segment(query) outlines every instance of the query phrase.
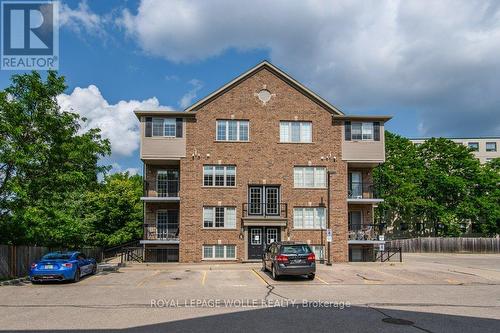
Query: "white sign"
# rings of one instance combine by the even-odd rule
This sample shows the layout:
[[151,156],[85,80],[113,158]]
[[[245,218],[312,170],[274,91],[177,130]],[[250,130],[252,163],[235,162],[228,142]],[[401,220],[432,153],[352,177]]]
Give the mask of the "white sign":
[[378,237],[380,241],[384,241],[385,240],[385,236],[383,235],[379,235]]
[[332,230],[330,229],[326,229],[326,238],[327,242],[332,242]]
[[385,243],[380,243],[379,246],[379,251],[385,251]]

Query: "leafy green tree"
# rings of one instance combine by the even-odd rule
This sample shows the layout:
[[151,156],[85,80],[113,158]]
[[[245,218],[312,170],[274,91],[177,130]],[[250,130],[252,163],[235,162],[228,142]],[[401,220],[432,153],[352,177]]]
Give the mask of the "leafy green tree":
[[417,151],[415,145],[405,138],[389,132],[385,132],[386,162],[373,171],[374,180],[378,187],[381,195],[386,200],[379,205],[378,213],[382,216],[382,220],[390,222],[389,228],[393,228],[394,226],[407,228],[411,230],[417,230],[417,224],[421,221],[417,217],[418,208],[421,201],[419,194],[419,182],[415,180],[422,178],[423,170],[423,166],[417,158]]
[[472,222],[475,232],[487,235],[498,234],[499,230],[500,184],[498,161],[493,161],[482,167],[468,148],[443,138],[433,138],[417,146],[401,136],[386,132],[386,162],[374,170],[374,179],[381,189],[382,197],[386,200],[379,205],[377,212],[387,223],[393,235],[406,237],[431,235],[436,236],[457,236],[463,233],[466,225]]
[[88,228],[74,217],[74,212],[79,210],[78,202],[82,200],[82,194],[98,185],[97,175],[107,169],[97,163],[100,158],[110,153],[110,145],[108,141],[101,138],[99,129],[92,129],[84,133],[80,133],[81,123],[86,121],[74,113],[61,111],[55,98],[66,89],[64,77],[59,76],[54,72],[49,72],[44,81],[38,72],[13,76],[11,85],[0,93],[0,242],[9,243],[42,244],[56,246],[80,245]]
[[473,220],[475,231],[491,236],[500,234],[500,158],[496,158],[490,162],[486,163],[481,170],[480,174],[477,175],[478,182],[477,186],[473,188],[474,200],[474,206],[476,209],[476,215]]
[[112,246],[142,238],[142,225],[143,221],[142,204],[140,200],[143,191],[142,184],[142,177],[137,175],[131,176],[127,173],[117,173],[105,177],[104,181],[96,190],[88,192],[85,199],[86,215],[83,217],[91,230],[88,235],[89,239],[88,241],[96,245],[105,246]]

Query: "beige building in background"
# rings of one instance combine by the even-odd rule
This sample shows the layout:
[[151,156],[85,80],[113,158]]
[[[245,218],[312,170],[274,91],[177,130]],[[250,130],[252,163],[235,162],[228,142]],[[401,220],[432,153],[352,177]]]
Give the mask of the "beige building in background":
[[[484,164],[496,158],[500,158],[500,137],[478,137],[474,138],[447,138],[459,144],[464,145],[474,150],[474,154],[481,164]],[[430,138],[417,138],[415,139],[409,139],[415,144],[421,144]]]

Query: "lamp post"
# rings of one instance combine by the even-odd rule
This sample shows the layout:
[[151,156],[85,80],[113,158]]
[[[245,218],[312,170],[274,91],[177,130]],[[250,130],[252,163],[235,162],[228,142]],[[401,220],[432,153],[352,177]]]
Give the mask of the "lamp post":
[[[321,247],[323,250],[324,246],[324,230],[321,226],[320,233],[321,231]],[[319,204],[319,207],[326,208],[326,206],[323,200],[323,196],[322,195],[321,200]],[[320,264],[324,264],[325,263],[324,256],[324,252],[320,259]]]
[[[334,175],[337,172],[328,170],[327,173],[327,195],[328,193],[327,200],[327,214],[328,212],[327,221],[327,228],[331,230],[330,214],[330,210],[331,206],[330,201],[331,203],[331,196],[330,191],[331,193],[330,182],[330,175]],[[327,242],[327,261],[326,266],[332,266],[330,249],[331,247],[331,242]]]

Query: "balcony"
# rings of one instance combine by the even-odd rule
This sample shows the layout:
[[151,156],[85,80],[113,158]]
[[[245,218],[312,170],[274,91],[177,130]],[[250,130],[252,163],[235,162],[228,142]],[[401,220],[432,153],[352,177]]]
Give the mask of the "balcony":
[[381,225],[375,224],[348,224],[348,243],[351,244],[381,243],[385,242],[379,240],[379,235],[382,234]]
[[180,201],[179,192],[179,180],[164,180],[160,182],[154,182],[144,181],[143,185],[144,191],[144,196],[140,199],[146,202],[176,202]]
[[179,244],[179,230],[178,225],[169,228],[163,227],[157,227],[157,225],[144,225],[144,236],[141,244]]
[[271,226],[286,226],[287,218],[287,203],[242,203],[242,214],[244,223],[246,226],[257,225],[261,225],[263,224]]
[[380,198],[377,187],[373,184],[369,183],[355,182],[350,182],[348,186],[348,200],[347,198],[348,203],[377,203],[385,201]]

